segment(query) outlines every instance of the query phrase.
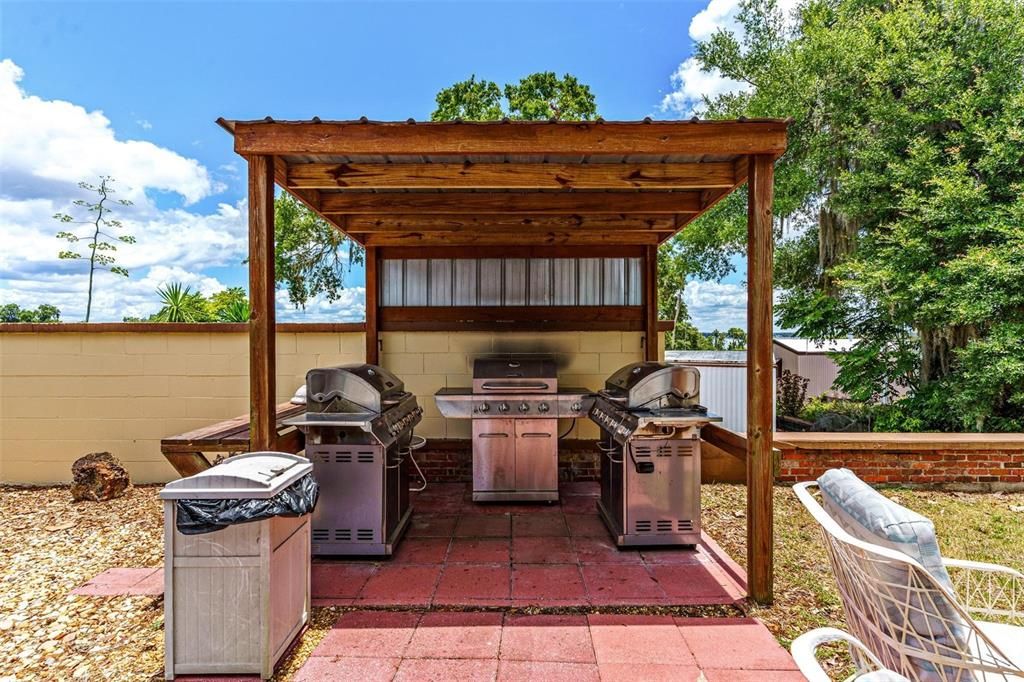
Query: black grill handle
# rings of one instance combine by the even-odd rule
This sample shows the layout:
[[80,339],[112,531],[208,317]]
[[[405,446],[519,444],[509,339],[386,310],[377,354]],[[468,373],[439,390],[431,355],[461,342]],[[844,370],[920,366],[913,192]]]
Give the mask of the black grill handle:
[[636,473],[641,474],[649,474],[654,473],[655,468],[653,462],[648,460],[644,461],[638,461],[636,457],[631,452],[630,456],[635,467]]
[[503,392],[501,391],[514,392],[525,390],[545,390],[549,388],[548,382],[483,382],[482,389],[489,391]]

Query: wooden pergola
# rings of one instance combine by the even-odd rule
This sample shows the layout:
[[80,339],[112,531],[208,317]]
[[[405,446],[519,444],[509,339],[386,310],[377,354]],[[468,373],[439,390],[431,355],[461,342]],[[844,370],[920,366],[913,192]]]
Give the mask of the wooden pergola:
[[[754,599],[768,603],[772,595],[773,382],[772,363],[773,164],[786,148],[786,120],[591,122],[466,122],[277,121],[217,121],[234,136],[235,151],[248,161],[249,215],[251,441],[254,449],[272,449],[275,443],[274,183],[366,248],[366,361],[377,363],[380,331],[424,329],[499,329],[513,321],[516,330],[615,329],[643,331],[647,359],[658,359],[657,247],[743,183],[748,184],[748,424],[745,445],[748,493],[748,590]],[[642,258],[642,298],[640,305],[584,306],[380,308],[379,266],[389,258],[507,258],[626,257]]]

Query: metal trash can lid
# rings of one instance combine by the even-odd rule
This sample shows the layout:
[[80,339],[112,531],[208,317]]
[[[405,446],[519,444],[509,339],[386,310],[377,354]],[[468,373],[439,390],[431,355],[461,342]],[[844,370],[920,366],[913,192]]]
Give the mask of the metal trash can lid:
[[168,483],[160,492],[161,499],[267,499],[279,493],[300,478],[312,471],[312,465],[306,458],[293,454],[278,452],[254,452],[230,457],[218,464],[197,474]]

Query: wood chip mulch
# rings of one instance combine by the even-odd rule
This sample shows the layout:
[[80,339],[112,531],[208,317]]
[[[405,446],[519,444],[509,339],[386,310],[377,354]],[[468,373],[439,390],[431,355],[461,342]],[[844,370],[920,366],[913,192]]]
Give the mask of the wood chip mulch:
[[90,502],[72,503],[68,487],[26,488],[0,487],[0,682],[31,680],[150,680],[162,670],[162,598],[132,596],[92,597],[70,595],[71,591],[110,567],[159,567],[162,563],[162,513],[156,487],[136,487],[117,500],[100,503]]

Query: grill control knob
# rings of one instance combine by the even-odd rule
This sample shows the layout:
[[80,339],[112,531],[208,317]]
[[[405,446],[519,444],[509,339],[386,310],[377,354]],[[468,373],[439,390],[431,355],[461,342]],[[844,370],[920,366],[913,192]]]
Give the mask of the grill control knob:
[[582,404],[579,402],[574,402],[571,406],[571,410],[574,412],[579,412],[582,408]]
[[486,402],[481,404],[477,407],[477,411],[480,413],[485,413],[489,411],[490,409],[490,405]]
[[542,413],[547,413],[550,409],[548,404],[543,402],[538,405],[538,411]]
[[518,409],[522,413],[526,413],[529,411],[530,407],[528,403],[524,402],[520,404]]
[[502,402],[498,406],[499,413],[500,412],[505,413],[509,411],[510,407],[507,403]]

